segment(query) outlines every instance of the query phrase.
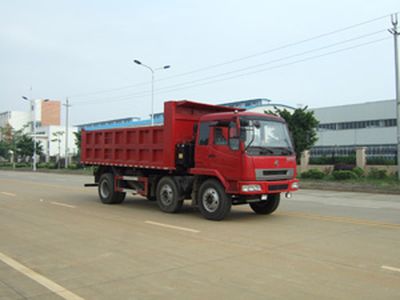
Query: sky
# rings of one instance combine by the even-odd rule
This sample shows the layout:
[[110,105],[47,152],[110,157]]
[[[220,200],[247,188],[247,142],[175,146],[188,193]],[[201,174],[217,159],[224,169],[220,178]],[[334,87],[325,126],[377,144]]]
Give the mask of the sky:
[[399,0],[351,0],[323,1],[309,0],[301,1],[289,0],[273,1],[257,0],[235,1],[202,0],[94,1],[42,1],[0,0],[0,112],[11,110],[28,111],[29,105],[20,99],[22,95],[37,99],[57,99],[64,102],[68,96],[71,105],[70,122],[74,125],[96,121],[130,117],[147,118],[151,111],[151,71],[132,62],[136,59],[154,68],[170,65],[169,69],[155,70],[155,112],[162,112],[164,101],[185,99],[214,104],[254,98],[268,98],[274,102],[295,106],[319,107],[391,99],[395,98],[393,37],[386,30],[391,27],[390,14],[400,11]]

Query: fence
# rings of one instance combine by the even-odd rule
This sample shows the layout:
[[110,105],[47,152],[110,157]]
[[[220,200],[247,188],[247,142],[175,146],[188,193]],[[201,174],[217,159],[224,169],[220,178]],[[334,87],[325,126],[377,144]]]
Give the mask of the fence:
[[329,148],[327,147],[323,149],[314,149],[310,151],[304,151],[301,156],[301,162],[297,172],[303,172],[312,169],[318,169],[327,172],[331,172],[335,166],[339,164],[359,167],[363,169],[367,172],[373,168],[386,170],[388,174],[394,174],[397,170],[396,161],[397,163],[397,148],[381,148],[377,147],[370,149],[363,147],[358,148],[344,147],[339,148],[333,147]]

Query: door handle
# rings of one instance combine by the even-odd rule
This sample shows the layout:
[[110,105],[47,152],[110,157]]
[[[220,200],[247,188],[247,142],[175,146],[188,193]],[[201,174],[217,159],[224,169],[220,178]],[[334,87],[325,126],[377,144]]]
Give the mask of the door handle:
[[209,158],[215,158],[217,156],[213,154],[209,154],[208,157]]

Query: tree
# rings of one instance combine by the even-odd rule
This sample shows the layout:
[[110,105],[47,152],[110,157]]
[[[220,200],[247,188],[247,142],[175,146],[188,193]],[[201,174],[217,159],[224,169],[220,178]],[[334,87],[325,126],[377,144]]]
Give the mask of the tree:
[[287,122],[289,130],[292,135],[297,158],[298,163],[300,160],[300,156],[303,151],[308,150],[318,141],[316,130],[319,123],[315,117],[313,111],[307,111],[307,106],[303,108],[298,108],[291,112],[285,109],[282,110],[275,107],[275,112],[269,111],[265,111],[265,113],[272,114],[282,117]]
[[10,151],[11,149],[10,144],[8,144],[5,140],[1,140],[0,143],[0,157],[7,159],[8,159],[10,155]]
[[[33,155],[34,143],[33,138],[25,134],[21,134],[21,136],[18,136],[15,143],[16,147],[16,152],[18,156],[27,157],[31,159]],[[36,147],[36,155],[41,155],[43,152],[43,148],[40,142],[38,141],[37,140]]]
[[[22,129],[18,130],[14,130],[12,126],[6,123],[6,126],[0,129],[2,139],[0,143],[0,148],[1,156],[6,153],[5,158],[9,158],[11,149],[17,158],[18,157],[25,159],[27,156],[31,160],[33,155],[34,143],[33,138],[27,135],[24,131],[29,124],[24,125]],[[36,154],[40,156],[43,152],[43,147],[39,141],[37,141],[36,146]]]
[[76,145],[78,149],[78,153],[80,153],[81,145],[81,132],[83,131],[79,131],[77,132],[73,132],[75,139],[75,145]]
[[62,131],[57,131],[52,134],[54,138],[50,141],[57,142],[58,144],[58,151],[57,160],[58,168],[60,168],[61,149],[61,145],[62,137],[64,134],[64,132]]

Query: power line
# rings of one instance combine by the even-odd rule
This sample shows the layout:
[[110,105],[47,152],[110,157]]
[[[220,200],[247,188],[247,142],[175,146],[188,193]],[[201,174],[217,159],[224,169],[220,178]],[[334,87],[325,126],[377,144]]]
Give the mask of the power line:
[[[291,47],[309,42],[318,39],[339,33],[355,28],[375,22],[390,16],[390,14],[382,16],[348,26],[335,30],[321,34],[305,39],[296,42],[290,43],[274,48],[253,54],[234,59],[220,63],[196,69],[186,72],[167,77],[157,80],[158,82],[163,81],[169,80],[175,78],[215,68],[245,60],[255,57],[260,56],[281,50]],[[83,93],[72,95],[71,94],[70,98],[80,98],[88,96],[95,95],[129,89],[134,87],[143,86],[151,82],[143,82],[132,85],[128,85],[120,87],[100,90],[88,93]]]
[[[362,39],[380,33],[386,32],[386,30],[381,30],[366,34],[353,38],[334,43],[324,46],[316,48],[284,57],[268,61],[263,63],[257,64],[239,69],[218,74],[201,78],[170,86],[169,87],[173,87],[198,82],[196,81],[201,81],[219,77],[244,71],[247,70],[257,68],[262,66],[271,64],[304,55],[316,52],[343,44]],[[163,88],[158,89],[162,90]]]
[[[218,82],[234,79],[236,78],[254,74],[264,72],[271,70],[289,66],[300,63],[339,53],[362,47],[380,42],[386,40],[390,39],[390,37],[378,39],[363,43],[340,49],[332,51],[318,55],[311,56],[306,58],[297,60],[287,63],[278,65],[271,67],[249,72],[244,73],[216,80],[207,81],[202,83],[194,84],[189,86],[173,88],[169,87],[163,88],[164,90],[159,89],[156,93],[157,94],[169,92],[206,85]],[[95,104],[121,102],[129,100],[133,98],[138,98],[144,96],[142,95],[132,95],[126,98],[122,98],[119,100],[101,102],[89,103],[91,104]],[[85,104],[90,104],[86,102]]]
[[[300,56],[316,52],[343,44],[362,39],[380,33],[387,31],[385,30],[376,31],[349,39],[327,45],[302,52],[287,56],[279,58],[262,63],[235,70],[197,79],[160,88],[156,90],[159,92],[164,90],[182,86],[198,82],[232,74],[245,71],[251,69],[258,68],[262,66],[268,65]],[[146,96],[149,92],[146,90],[138,92],[122,95],[106,99],[109,101],[112,99],[128,99],[125,97],[142,96]],[[98,99],[91,99],[91,100],[75,102],[78,103],[85,103],[94,101],[98,101]]]
[[292,65],[308,61],[327,56],[346,51],[377,43],[386,40],[390,39],[390,37],[386,37],[388,38],[383,38],[364,43],[341,49],[329,52],[323,54],[317,55],[287,63],[274,66],[269,68],[265,68],[260,70],[244,73],[229,77],[211,81],[206,82],[185,87],[162,91],[163,93],[178,90],[200,86],[210,84],[217,82],[224,81],[253,74],[259,73],[275,69]]

